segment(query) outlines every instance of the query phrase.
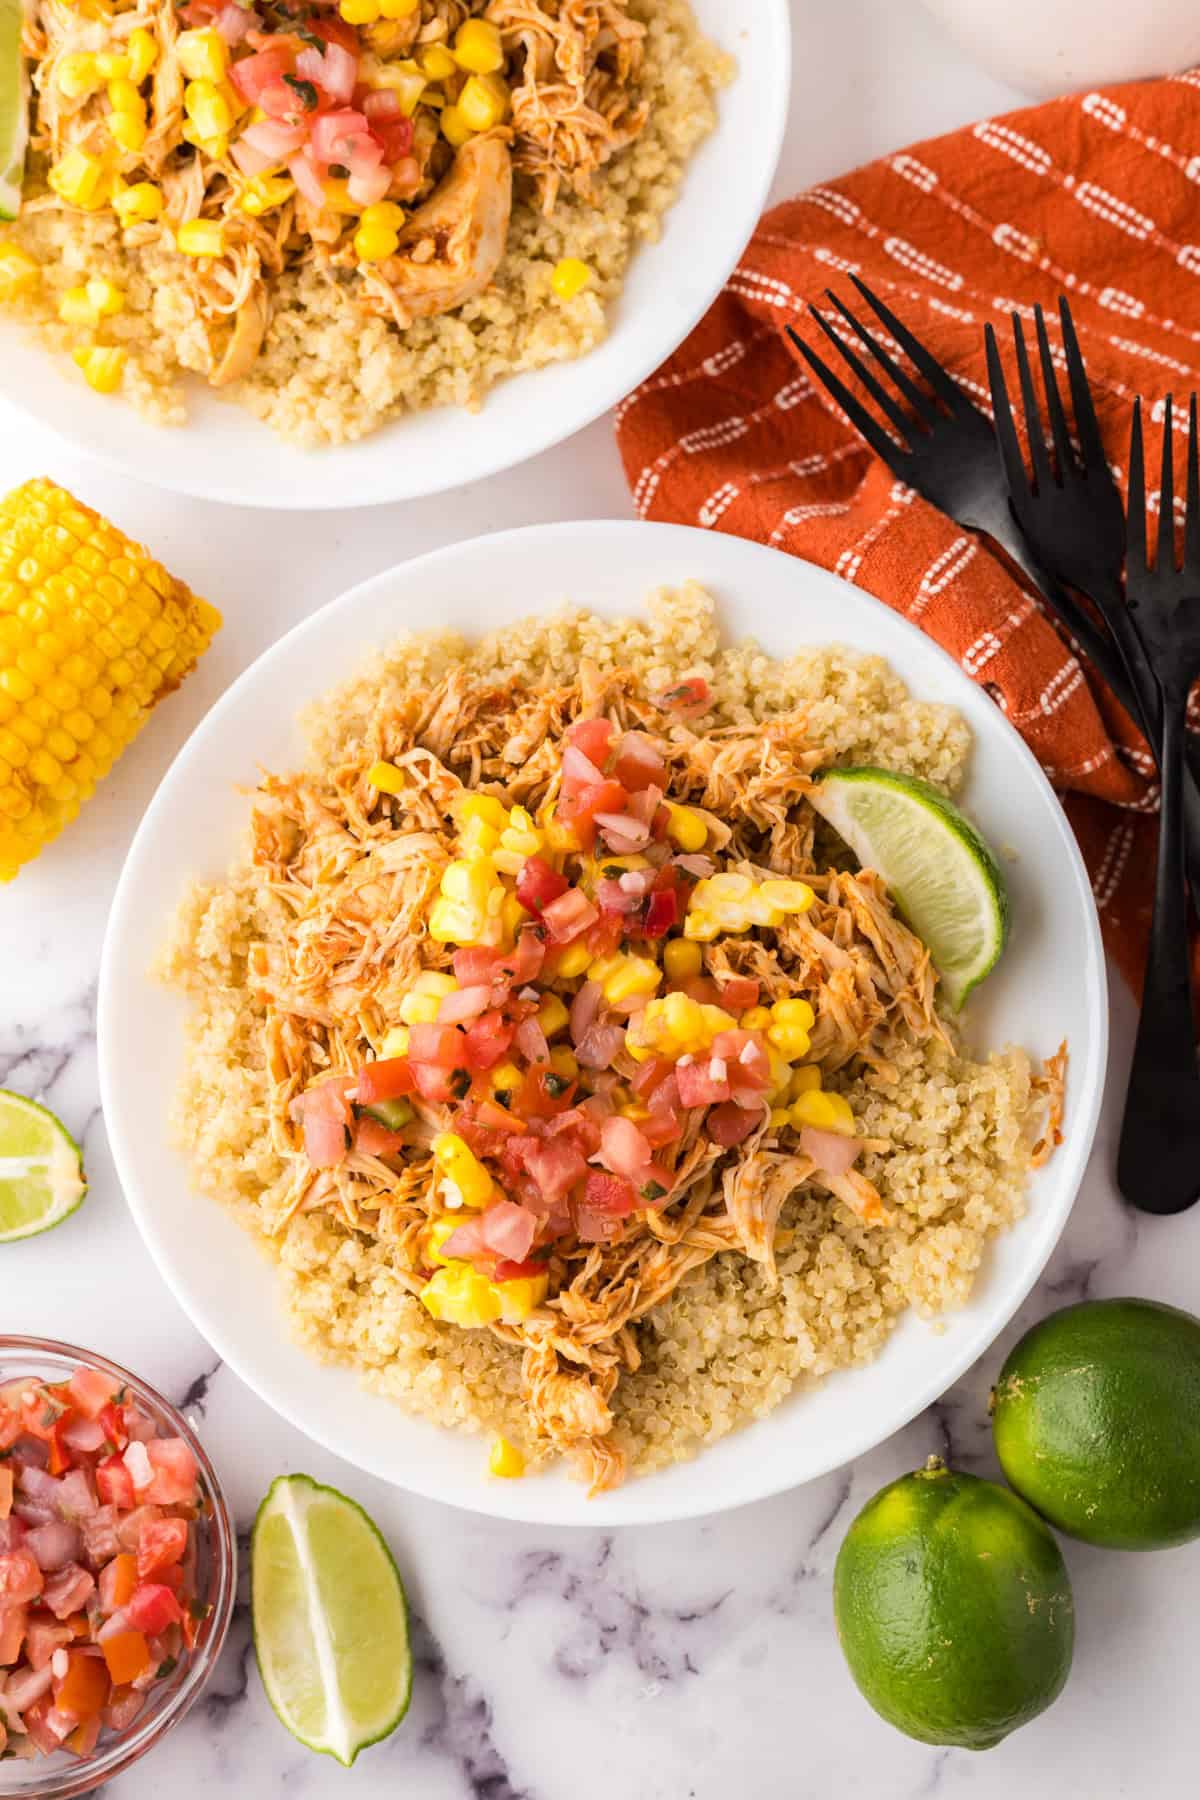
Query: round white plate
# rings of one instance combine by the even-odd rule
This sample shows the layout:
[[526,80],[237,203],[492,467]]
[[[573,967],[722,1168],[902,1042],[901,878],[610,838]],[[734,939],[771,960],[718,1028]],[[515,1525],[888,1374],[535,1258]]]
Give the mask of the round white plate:
[[424,496],[488,477],[545,450],[597,419],[637,386],[680,344],[707,309],[735,266],[765,205],[781,149],[790,93],[791,48],[788,0],[756,0],[746,7],[723,0],[692,0],[702,30],[737,58],[738,76],[718,97],[718,127],[696,152],[658,243],[643,246],[635,257],[605,342],[586,357],[512,378],[493,389],[478,414],[447,407],[399,419],[357,444],[310,453],[280,441],[268,427],[198,383],[189,385],[189,424],[181,429],[157,428],[125,404],[89,391],[74,370],[35,348],[12,321],[0,322],[0,349],[6,397],[74,446],[149,484],[230,504],[302,510],[363,506]]
[[[929,639],[863,592],[802,562],[736,538],[666,525],[602,522],[544,526],[479,539],[411,561],[359,587],[292,630],[233,684],[180,753],[144,816],[113,901],[101,970],[98,1025],[102,1095],[109,1137],[131,1209],[167,1283],[200,1330],[246,1382],[298,1428],[359,1467],[430,1497],[516,1520],[607,1525],[691,1517],[751,1501],[824,1474],[881,1442],[939,1395],[986,1349],[1026,1296],[1060,1235],[1084,1171],[1100,1105],[1107,1037],[1106,992],[1098,924],[1086,872],[1060,805],[1031,754],[997,709]],[[216,1204],[194,1197],[165,1125],[181,1065],[183,1001],[149,983],[147,965],[188,877],[216,878],[227,866],[248,811],[244,790],[260,768],[287,769],[303,752],[294,712],[352,670],[366,651],[406,628],[457,627],[469,633],[573,600],[612,617],[638,610],[648,589],[691,577],[711,587],[730,637],[753,635],[775,656],[833,640],[885,656],[917,696],[955,704],[976,736],[965,806],[994,844],[1008,850],[1016,926],[1003,962],[970,1006],[970,1038],[977,1047],[1018,1041],[1042,1056],[1069,1039],[1071,1058],[1064,1145],[1032,1182],[1027,1217],[992,1244],[971,1302],[938,1333],[908,1314],[875,1364],[835,1376],[695,1459],[592,1500],[563,1474],[504,1484],[484,1478],[485,1441],[423,1423],[360,1387],[351,1371],[319,1366],[289,1341],[269,1263]]]

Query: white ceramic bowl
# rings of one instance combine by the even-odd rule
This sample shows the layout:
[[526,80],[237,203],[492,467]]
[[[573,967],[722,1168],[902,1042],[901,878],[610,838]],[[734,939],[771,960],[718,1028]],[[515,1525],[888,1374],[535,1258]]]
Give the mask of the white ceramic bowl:
[[359,443],[311,453],[286,444],[244,410],[196,384],[190,393],[191,421],[182,429],[157,428],[123,404],[89,391],[73,371],[36,349],[12,322],[0,323],[0,351],[7,399],[76,446],[128,475],[165,488],[231,504],[311,511],[411,499],[491,476],[545,450],[598,418],[644,380],[685,339],[730,275],[763,210],[782,144],[790,91],[791,48],[788,0],[754,0],[753,6],[730,6],[727,0],[692,0],[701,28],[738,59],[738,78],[718,96],[718,127],[693,158],[659,241],[637,252],[605,342],[588,356],[510,379],[493,390],[479,414],[446,407],[397,420]]
[[[545,526],[482,538],[420,558],[362,585],[292,630],[232,685],[177,757],[143,818],[113,901],[100,978],[99,1039],[102,1094],[109,1137],[130,1206],[165,1279],[193,1321],[241,1377],[293,1424],[352,1463],[427,1496],[508,1518],[605,1526],[699,1515],[756,1499],[824,1474],[882,1441],[943,1392],[986,1349],[1026,1296],[1060,1235],[1083,1173],[1098,1114],[1106,1055],[1107,1012],[1101,943],[1088,879],[1067,821],[1035,760],[998,710],[938,647],[867,594],[802,562],[736,538],[674,526],[602,522]],[[364,652],[405,628],[456,627],[471,632],[573,599],[611,616],[638,610],[646,590],[690,577],[710,585],[730,636],[755,635],[774,655],[834,640],[884,655],[917,695],[958,705],[976,734],[965,806],[995,844],[1010,850],[1016,928],[1002,964],[971,1005],[970,1036],[980,1046],[1017,1041],[1044,1055],[1069,1038],[1071,1055],[1065,1144],[1033,1181],[1027,1217],[992,1245],[972,1300],[939,1334],[909,1314],[874,1365],[834,1377],[696,1459],[590,1501],[564,1474],[505,1484],[485,1480],[483,1442],[416,1420],[362,1389],[347,1370],[319,1366],[288,1340],[269,1264],[218,1206],[194,1197],[164,1125],[181,1062],[183,1002],[147,981],[146,967],[188,876],[215,877],[226,867],[248,810],[244,790],[260,767],[287,769],[302,752],[294,711],[351,671]]]
[[923,0],[973,58],[998,78],[1034,97],[1044,98],[1093,86],[1166,74],[1193,65],[1200,57],[1200,16],[1191,0],[1080,0],[973,0]]

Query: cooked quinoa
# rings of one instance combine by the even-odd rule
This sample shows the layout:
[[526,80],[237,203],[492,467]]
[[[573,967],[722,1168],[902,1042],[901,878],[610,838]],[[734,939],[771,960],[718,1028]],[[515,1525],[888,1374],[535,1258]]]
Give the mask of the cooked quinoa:
[[[716,124],[717,93],[735,73],[732,58],[701,35],[687,0],[629,0],[628,13],[647,27],[641,85],[649,116],[638,137],[594,174],[590,199],[563,184],[549,213],[543,210],[533,179],[517,172],[506,252],[488,288],[456,309],[399,327],[389,319],[364,312],[355,271],[309,259],[270,282],[272,315],[264,344],[248,375],[221,390],[289,441],[310,448],[360,439],[400,413],[453,404],[477,411],[491,386],[510,375],[583,356],[603,341],[632,256],[641,243],[655,240],[681,183],[688,158]],[[41,204],[27,210],[3,235],[42,265],[41,281],[11,301],[50,349],[64,356],[66,379],[83,379],[70,365],[71,350],[96,338],[126,351],[122,391],[141,413],[159,424],[183,424],[187,418],[188,372],[209,373],[213,356],[194,290],[195,260],[175,252],[170,233],[145,224],[124,231],[110,207],[90,212]],[[124,309],[91,333],[60,321],[58,310],[63,294],[96,276],[114,283],[125,295]],[[572,298],[559,298],[551,285],[555,267],[566,258],[578,259],[592,272],[589,284]],[[44,158],[33,159],[26,195],[44,194]]]
[[[867,1224],[832,1196],[805,1191],[784,1204],[775,1243],[778,1278],[738,1253],[716,1254],[634,1327],[642,1366],[623,1376],[613,1398],[614,1438],[632,1474],[686,1458],[834,1369],[871,1361],[906,1307],[930,1319],[967,1301],[991,1237],[1022,1217],[1026,1182],[1045,1112],[1044,1089],[1024,1050],[1010,1048],[979,1063],[933,1036],[895,1058],[894,1080],[843,1072],[827,1083],[847,1096],[860,1135],[889,1142],[860,1163],[894,1218],[890,1225]],[[156,973],[191,999],[187,1064],[173,1125],[199,1191],[228,1205],[278,1265],[285,1326],[320,1360],[348,1363],[371,1389],[440,1424],[503,1434],[536,1465],[554,1453],[532,1433],[521,1390],[521,1352],[491,1333],[435,1322],[404,1283],[395,1244],[367,1229],[353,1230],[329,1211],[284,1212],[285,1165],[268,1140],[262,1006],[247,989],[247,959],[264,926],[255,900],[262,878],[245,855],[224,880],[189,890]],[[520,677],[535,685],[572,679],[582,659],[634,671],[651,689],[699,674],[711,684],[715,726],[750,723],[801,707],[828,763],[871,762],[926,778],[951,793],[960,785],[970,745],[966,723],[951,708],[914,699],[882,660],[834,647],[775,662],[752,643],[721,647],[709,595],[690,585],[650,595],[643,620],[608,621],[582,611],[525,621],[473,644],[451,634],[404,636],[305,716],[314,769],[331,769],[360,747],[375,718],[405,690],[427,688],[460,663],[473,683]]]

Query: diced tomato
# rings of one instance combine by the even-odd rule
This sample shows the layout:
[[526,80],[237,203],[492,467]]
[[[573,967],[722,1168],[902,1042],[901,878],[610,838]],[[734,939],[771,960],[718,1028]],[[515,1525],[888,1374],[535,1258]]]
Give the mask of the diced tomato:
[[662,937],[679,921],[679,899],[677,893],[673,890],[651,893],[641,928],[643,935],[650,939]]
[[514,1110],[524,1119],[542,1119],[555,1117],[572,1106],[576,1083],[566,1082],[551,1069],[539,1068],[529,1070],[514,1103]]
[[710,689],[706,679],[692,676],[660,692],[655,698],[659,708],[675,712],[685,717],[706,711],[710,703]]
[[546,1261],[536,1258],[530,1258],[523,1261],[514,1261],[506,1259],[499,1259],[495,1266],[493,1278],[497,1283],[520,1279],[532,1279],[545,1274],[547,1270]]
[[601,1156],[607,1169],[636,1183],[642,1171],[651,1160],[651,1148],[634,1121],[619,1116],[614,1116],[605,1120],[601,1128]]
[[144,1497],[152,1504],[167,1505],[193,1501],[196,1497],[197,1467],[195,1456],[181,1437],[164,1437],[148,1440],[146,1448],[154,1473]]
[[495,1067],[509,1051],[515,1028],[497,1011],[492,1010],[483,1014],[471,1023],[464,1034],[459,1034],[460,1052],[459,1061],[464,1062],[469,1069],[485,1071]]
[[96,1483],[101,1501],[123,1510],[131,1509],[135,1504],[135,1496],[132,1478],[120,1455],[112,1455],[96,1466],[95,1474]]
[[104,1639],[100,1645],[108,1672],[115,1687],[130,1684],[151,1669],[152,1662],[146,1638],[141,1628],[116,1633]]
[[498,953],[486,947],[472,946],[456,950],[453,959],[454,976],[460,987],[468,987],[490,982],[496,969]]
[[413,1065],[431,1064],[448,1070],[464,1063],[463,1047],[464,1033],[453,1026],[446,1026],[435,1023],[419,1023],[410,1028],[408,1056]]
[[605,717],[575,721],[565,732],[565,741],[579,750],[599,769],[603,769],[611,750],[614,728]]
[[[59,1622],[39,1609],[29,1616],[25,1637],[25,1656],[34,1671],[44,1668],[50,1661],[55,1650],[72,1642],[74,1638],[74,1631],[69,1622]],[[0,1656],[0,1662],[6,1660]]]
[[373,1062],[363,1067],[356,1078],[356,1099],[359,1105],[368,1106],[381,1101],[407,1096],[415,1091],[416,1084],[411,1065],[405,1056]]
[[570,885],[566,878],[541,857],[534,854],[526,859],[516,877],[516,896],[521,905],[531,914],[540,915],[549,904],[567,893]]
[[232,62],[229,73],[233,85],[250,106],[261,105],[261,95],[268,89],[281,87],[292,108],[297,105],[297,97],[282,81],[282,76],[292,71],[294,59],[289,47],[272,47]]
[[382,146],[384,162],[391,168],[407,159],[413,150],[414,138],[413,120],[404,117],[379,119],[371,117],[372,132]]
[[637,1203],[637,1196],[630,1180],[592,1168],[588,1171],[585,1188],[585,1203],[592,1211],[619,1219],[627,1216],[635,1210]]
[[602,918],[589,928],[586,938],[587,947],[594,958],[602,958],[613,954],[621,942],[625,927],[625,920],[618,916],[607,916]]
[[770,1086],[772,1078],[770,1057],[767,1047],[758,1034],[740,1029],[717,1033],[712,1048],[714,1055],[726,1061],[731,1087],[736,1090],[747,1089],[761,1093]]
[[517,1117],[505,1107],[490,1099],[482,1099],[475,1103],[475,1115],[481,1125],[498,1132],[516,1134],[524,1134],[529,1128],[523,1119]]
[[0,1450],[7,1449],[15,1442],[17,1437],[21,1435],[23,1426],[20,1410],[0,1403]]
[[106,1440],[116,1450],[122,1450],[130,1440],[123,1408],[115,1404],[110,1404],[104,1408],[100,1416],[100,1422],[104,1430]]
[[545,1205],[552,1206],[564,1198],[587,1173],[587,1163],[579,1148],[568,1136],[551,1138],[533,1138],[522,1140],[519,1148],[521,1158]]
[[0,1667],[15,1665],[20,1656],[27,1629],[28,1607],[24,1604],[0,1604]]
[[110,1697],[111,1682],[103,1660],[80,1650],[68,1651],[68,1669],[66,1675],[54,1682],[55,1704],[60,1712],[79,1722],[98,1716]]
[[649,1145],[653,1148],[660,1148],[678,1140],[682,1134],[682,1122],[670,1111],[663,1109],[649,1112],[647,1117],[638,1121],[638,1128]]
[[724,1148],[730,1148],[744,1141],[762,1122],[763,1115],[761,1109],[745,1109],[731,1102],[714,1108],[707,1116],[705,1123],[706,1134],[715,1142]]
[[81,1760],[91,1756],[95,1750],[103,1725],[102,1714],[96,1714],[84,1720],[71,1731],[64,1743],[64,1747]]
[[186,1521],[176,1518],[168,1518],[161,1521],[148,1522],[141,1532],[136,1555],[136,1568],[138,1579],[143,1581],[180,1561],[186,1551],[188,1540],[188,1527]]
[[7,1607],[21,1606],[38,1598],[42,1594],[44,1583],[43,1574],[31,1552],[22,1548],[0,1555],[0,1606]]
[[720,991],[715,981],[705,976],[690,977],[679,985],[684,993],[702,1005],[720,1005]]
[[6,1467],[0,1466],[0,1520],[7,1519],[11,1513],[14,1488],[14,1479],[12,1470]]
[[675,1076],[681,1103],[684,1108],[703,1107],[728,1101],[731,1096],[727,1072],[713,1075],[712,1062],[717,1062],[719,1071],[723,1066],[720,1059],[704,1055],[689,1064],[677,1066]]
[[436,1103],[448,1103],[456,1097],[455,1071],[432,1064],[415,1064],[414,1071],[417,1082],[417,1091],[421,1098]]
[[326,13],[310,17],[306,22],[306,30],[328,43],[335,43],[356,57],[361,53],[361,43],[356,29],[333,14]]
[[760,982],[750,977],[742,976],[732,976],[726,978],[719,983],[721,1003],[725,1010],[735,1013],[740,1013],[758,1005],[760,993]]
[[621,742],[614,771],[615,776],[630,794],[641,792],[653,785],[665,786],[666,766],[657,747],[651,738],[641,732],[627,732]]
[[557,804],[556,815],[559,821],[572,829],[584,849],[590,848],[595,841],[596,829],[594,821],[597,813],[623,813],[628,797],[623,785],[615,780],[607,779],[582,787],[569,795],[564,791]]
[[406,1147],[406,1140],[402,1132],[392,1131],[375,1119],[363,1116],[358,1122],[354,1137],[354,1149],[362,1154],[379,1157],[397,1154]]
[[126,1618],[132,1629],[154,1636],[169,1625],[180,1621],[182,1613],[179,1603],[170,1587],[162,1583],[140,1583],[124,1609]]
[[593,925],[600,916],[597,908],[580,888],[569,888],[546,905],[542,913],[542,919],[554,943],[569,943]]
[[112,1378],[97,1370],[81,1367],[75,1371],[67,1385],[71,1401],[76,1410],[89,1419],[100,1419],[119,1390],[120,1384]]
[[109,1615],[123,1607],[132,1596],[137,1583],[138,1559],[131,1552],[124,1552],[114,1557],[99,1573],[99,1597],[102,1610]]
[[50,1726],[49,1719],[55,1707],[52,1696],[47,1694],[26,1708],[21,1715],[25,1730],[29,1738],[42,1754],[50,1755],[58,1751],[62,1740]]

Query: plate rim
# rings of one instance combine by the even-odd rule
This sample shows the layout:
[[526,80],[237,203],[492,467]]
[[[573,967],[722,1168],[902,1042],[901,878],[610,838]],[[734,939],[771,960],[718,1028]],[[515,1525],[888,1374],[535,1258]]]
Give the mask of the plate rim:
[[[627,1502],[621,1515],[603,1508],[604,1497],[581,1504],[580,1516],[564,1517],[517,1501],[515,1487],[536,1495],[540,1483],[514,1484],[498,1491],[480,1480],[478,1496],[448,1496],[436,1482],[423,1482],[419,1467],[410,1480],[398,1481],[392,1467],[334,1441],[269,1392],[271,1382],[245,1369],[240,1351],[230,1352],[221,1324],[210,1330],[206,1309],[185,1301],[153,1227],[153,1209],[139,1197],[130,1173],[134,1168],[110,1082],[110,1026],[118,1008],[114,968],[120,954],[120,926],[143,843],[156,836],[158,817],[170,807],[172,779],[195,752],[197,741],[214,733],[244,687],[252,686],[272,658],[339,613],[365,604],[401,572],[410,579],[434,563],[451,562],[483,545],[618,534],[630,537],[631,608],[645,599],[636,582],[637,552],[647,533],[679,543],[678,566],[687,568],[686,543],[715,536],[695,526],[596,518],[527,525],[481,534],[397,562],[326,602],[271,643],[230,683],[179,748],[155,789],[127,851],[111,902],[101,955],[97,1000],[97,1056],[102,1106],[114,1165],[128,1208],[161,1279],[194,1326],[241,1381],[304,1437],[389,1485],[470,1514],[545,1525],[612,1528],[709,1517],[789,1492],[846,1466],[890,1440],[967,1373],[999,1337],[1025,1302],[1061,1239],[1077,1201],[1098,1129],[1105,1091],[1110,1019],[1104,950],[1091,883],[1076,839],[1054,789],[1028,745],[997,706],[989,714],[1053,809],[1052,814],[1078,892],[1084,897],[1085,963],[1090,1080],[1075,1102],[1071,1137],[1063,1148],[1068,1164],[1054,1228],[1009,1293],[998,1323],[968,1329],[954,1354],[911,1394],[881,1435],[869,1422],[852,1439],[853,1447],[799,1477],[778,1471],[757,1482],[743,1479],[715,1498],[637,1503],[638,1481],[620,1490]],[[795,557],[809,576],[883,610],[894,627],[920,641],[922,652],[942,660],[953,684],[990,705],[952,654],[878,597],[817,565]],[[729,535],[750,560],[789,553]],[[833,633],[829,639],[863,655],[884,654]],[[385,641],[374,638],[357,646],[364,658]]]
[[[372,491],[366,499],[352,499],[338,492],[294,495],[278,485],[266,499],[226,483],[217,474],[198,479],[176,474],[169,448],[171,431],[190,427],[157,427],[166,438],[162,460],[137,464],[118,449],[73,435],[67,426],[39,411],[33,402],[7,391],[2,396],[18,417],[31,421],[71,453],[85,456],[103,468],[158,490],[250,511],[353,511],[426,499],[504,474],[551,450],[595,424],[629,397],[685,342],[725,288],[761,221],[780,162],[791,111],[791,81],[795,42],[790,0],[755,0],[769,10],[767,23],[779,40],[779,78],[762,121],[767,153],[746,211],[753,223],[714,267],[700,303],[688,309],[686,326],[623,367],[619,386],[587,402],[577,419],[560,426],[554,406],[537,408],[542,424],[530,442],[515,455],[501,445],[462,475],[446,459],[442,476],[422,477],[423,459],[394,455],[393,467],[417,470],[415,478],[390,491]],[[403,413],[357,442],[364,444],[395,433],[395,450],[402,452]],[[586,361],[587,356],[508,376],[505,386]],[[265,454],[276,441],[270,426],[246,412],[243,419],[262,433]],[[24,332],[25,348],[46,359],[48,375],[56,374],[51,354]],[[306,454],[322,459],[352,445],[320,447]],[[634,251],[634,262],[654,246],[642,243]],[[615,339],[619,320],[596,350]],[[472,416],[462,407],[455,409],[469,428]],[[624,286],[612,305],[619,306],[626,290]],[[678,193],[664,216],[668,218],[678,199]]]

